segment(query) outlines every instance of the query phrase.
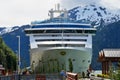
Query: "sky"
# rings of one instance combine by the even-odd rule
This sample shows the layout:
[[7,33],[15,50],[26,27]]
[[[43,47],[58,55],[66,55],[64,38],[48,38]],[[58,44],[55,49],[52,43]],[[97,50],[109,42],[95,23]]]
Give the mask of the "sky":
[[62,8],[71,9],[78,6],[82,6],[90,4],[98,4],[106,7],[112,10],[120,9],[120,0],[0,0],[0,27],[7,27],[20,26],[28,24],[32,23],[30,22],[32,21],[39,20],[41,21],[45,19],[49,18],[48,13],[48,11],[52,8],[54,8],[55,4],[60,3],[60,4]]

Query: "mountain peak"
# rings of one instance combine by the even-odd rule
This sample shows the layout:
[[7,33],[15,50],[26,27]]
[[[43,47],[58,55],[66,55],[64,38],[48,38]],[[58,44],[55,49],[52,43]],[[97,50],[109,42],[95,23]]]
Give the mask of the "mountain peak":
[[0,35],[1,35],[12,32],[20,28],[17,26],[13,27],[6,27],[0,28]]
[[70,10],[69,11],[69,17],[74,19],[79,20],[89,21],[91,23],[92,22],[96,22],[98,24],[99,23],[102,18],[106,24],[115,22],[119,20],[120,20],[120,14],[119,13],[115,13],[111,12],[112,11],[104,7],[97,5],[91,4],[89,5],[76,7]]

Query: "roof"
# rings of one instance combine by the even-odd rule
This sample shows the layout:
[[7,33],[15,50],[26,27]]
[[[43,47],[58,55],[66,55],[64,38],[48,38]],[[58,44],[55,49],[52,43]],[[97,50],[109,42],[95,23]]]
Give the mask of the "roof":
[[110,57],[120,57],[120,49],[103,49],[99,54],[99,56]]

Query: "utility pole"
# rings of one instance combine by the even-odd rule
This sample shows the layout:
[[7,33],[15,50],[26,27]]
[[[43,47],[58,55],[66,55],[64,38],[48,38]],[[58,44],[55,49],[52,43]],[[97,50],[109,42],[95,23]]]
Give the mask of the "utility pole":
[[21,63],[20,54],[20,36],[17,36],[18,40],[18,74],[20,74],[20,67]]

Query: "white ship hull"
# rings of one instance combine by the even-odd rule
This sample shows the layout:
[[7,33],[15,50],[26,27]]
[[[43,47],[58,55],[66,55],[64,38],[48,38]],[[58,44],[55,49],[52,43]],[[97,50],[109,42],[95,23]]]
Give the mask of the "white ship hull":
[[[34,61],[35,63],[35,67],[37,71],[38,69],[36,68],[41,68],[42,70],[44,66],[44,69],[45,67],[44,72],[49,72],[53,73],[54,72],[58,72],[63,69],[67,71],[71,71],[70,67],[72,67],[72,72],[86,72],[87,69],[89,69],[89,65],[91,64],[92,54],[92,49],[88,48],[79,48],[63,47],[60,47],[56,48],[49,48],[45,50],[37,48],[38,49],[32,49],[31,52],[32,52],[31,55],[31,61]],[[41,69],[40,71],[42,71]],[[32,62],[31,63],[32,65]]]

